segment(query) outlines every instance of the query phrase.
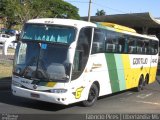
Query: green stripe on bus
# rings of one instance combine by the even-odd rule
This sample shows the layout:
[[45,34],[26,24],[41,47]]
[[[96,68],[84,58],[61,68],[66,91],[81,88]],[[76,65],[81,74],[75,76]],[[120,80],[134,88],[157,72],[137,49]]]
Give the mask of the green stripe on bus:
[[120,90],[125,90],[126,88],[126,86],[124,74],[124,69],[123,65],[122,56],[121,54],[116,54],[114,55],[115,57],[116,65],[118,77]]
[[110,77],[110,81],[112,92],[115,92],[120,91],[119,85],[117,72],[116,63],[115,59],[114,54],[110,53],[106,54],[105,55],[108,67],[109,77]]

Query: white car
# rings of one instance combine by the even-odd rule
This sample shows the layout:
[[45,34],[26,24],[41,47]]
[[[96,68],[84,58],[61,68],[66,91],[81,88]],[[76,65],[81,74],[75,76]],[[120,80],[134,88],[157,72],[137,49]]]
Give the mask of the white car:
[[15,49],[17,44],[13,42],[16,41],[16,36],[11,36],[7,34],[0,34],[0,44],[4,45],[2,46],[7,46],[7,48],[10,47],[10,48],[14,48]]
[[0,44],[2,44],[6,42],[6,41],[10,39],[11,36],[6,34],[0,34]]

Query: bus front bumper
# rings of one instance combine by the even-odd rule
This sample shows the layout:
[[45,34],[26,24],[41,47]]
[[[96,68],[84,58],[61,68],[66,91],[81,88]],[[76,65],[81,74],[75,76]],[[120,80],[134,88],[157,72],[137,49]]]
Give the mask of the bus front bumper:
[[23,97],[37,100],[44,101],[52,103],[60,104],[65,105],[71,104],[68,102],[71,100],[66,99],[70,96],[66,93],[53,93],[45,92],[37,91],[26,89],[16,86],[12,85],[12,93],[13,95]]

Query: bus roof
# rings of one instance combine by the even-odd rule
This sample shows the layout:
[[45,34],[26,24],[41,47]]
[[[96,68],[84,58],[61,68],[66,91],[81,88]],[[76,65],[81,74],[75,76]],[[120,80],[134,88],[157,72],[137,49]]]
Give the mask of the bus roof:
[[159,41],[159,39],[154,35],[146,35],[137,33],[134,29],[124,26],[113,23],[103,22],[96,22],[95,25],[96,23],[97,27],[102,28],[113,31],[126,34],[132,35],[137,37],[141,37],[149,39],[151,39]]
[[136,31],[134,29],[124,26],[113,23],[105,22],[101,22],[98,24],[101,24],[105,26],[111,27],[118,30],[126,31],[136,33]]
[[80,20],[67,19],[53,18],[42,18],[38,19],[32,19],[27,22],[28,23],[44,24],[55,24],[67,26],[73,26],[71,27],[81,28],[86,26],[90,26],[95,27],[97,26],[93,23]]
[[113,31],[122,33],[129,34],[135,36],[151,39],[158,40],[158,38],[153,36],[139,34],[137,33],[136,32],[134,29],[124,26],[113,23],[103,22],[98,22],[94,23],[80,20],[67,19],[55,18],[41,18],[37,19],[32,19],[26,22],[28,23],[43,24],[57,24],[55,25],[59,24],[58,25],[70,26],[75,27],[80,29],[80,28],[88,26],[102,28]]

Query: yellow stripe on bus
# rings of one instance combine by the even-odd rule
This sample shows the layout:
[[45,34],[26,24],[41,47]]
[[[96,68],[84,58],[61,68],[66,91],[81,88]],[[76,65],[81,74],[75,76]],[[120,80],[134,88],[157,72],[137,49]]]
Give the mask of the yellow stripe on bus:
[[54,87],[56,83],[57,82],[49,82],[45,85],[48,87]]
[[131,75],[131,70],[130,72],[131,69],[130,64],[129,55],[125,54],[124,55],[123,53],[122,58],[124,69],[124,73],[126,84],[126,89],[132,88],[132,83],[129,81],[132,79],[130,73]]
[[150,78],[149,83],[153,83],[156,79],[156,75],[157,67],[151,67],[150,72]]

